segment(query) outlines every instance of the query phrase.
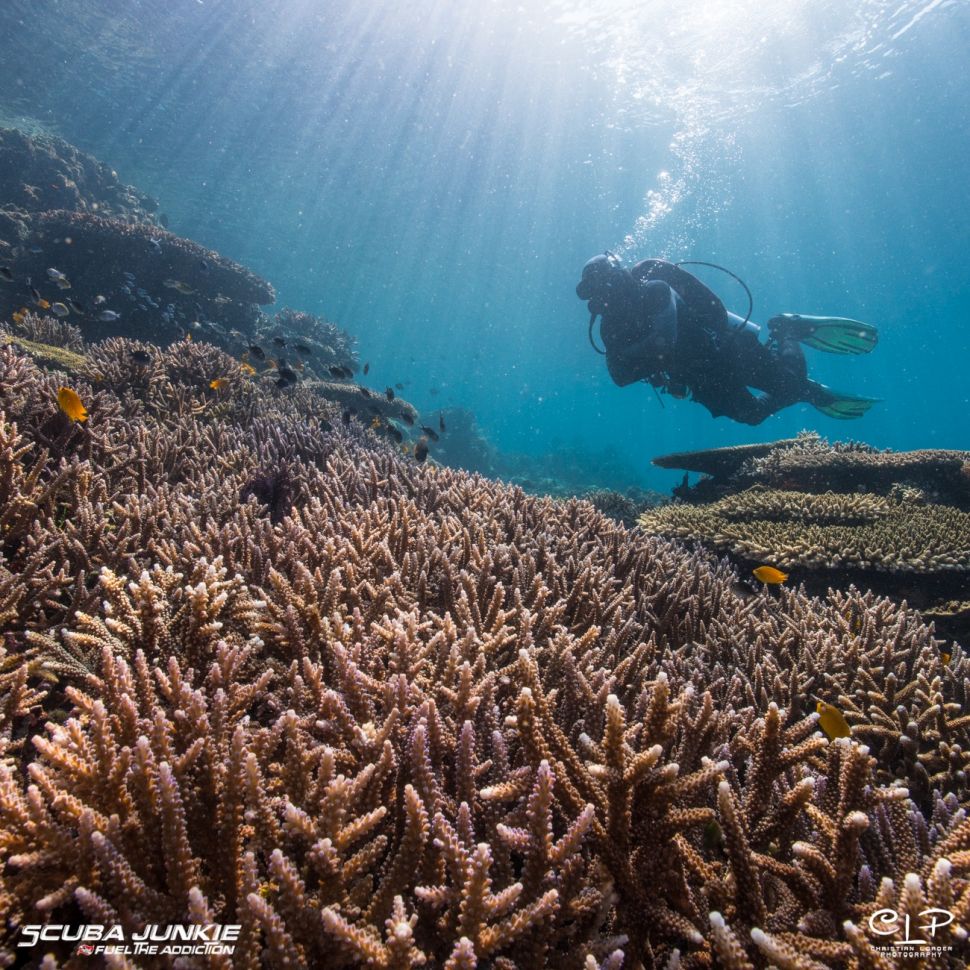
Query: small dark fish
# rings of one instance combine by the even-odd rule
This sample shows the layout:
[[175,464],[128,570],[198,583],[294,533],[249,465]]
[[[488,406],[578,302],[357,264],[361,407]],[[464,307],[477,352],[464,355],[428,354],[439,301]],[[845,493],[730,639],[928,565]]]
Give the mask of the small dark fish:
[[144,350],[135,350],[131,352],[131,359],[136,363],[140,365],[145,365],[151,362],[152,359],[150,353]]
[[433,396],[437,396],[440,392],[438,388],[433,387],[429,389],[429,393]]
[[330,375],[337,379],[341,379],[347,376],[344,368],[338,365],[334,365],[327,368],[330,374]]
[[372,396],[372,392],[368,388],[364,387],[360,387],[360,391],[362,395],[366,398],[370,398]]
[[36,287],[30,287],[30,293],[35,303],[39,303],[42,299],[41,295],[39,291]]
[[442,434],[446,431],[446,427],[443,415],[439,415],[439,429]]
[[159,222],[162,227],[167,229],[169,226],[169,220],[166,214],[162,213],[159,217]]
[[414,447],[414,456],[417,462],[422,463],[425,461],[428,455],[428,439],[422,436],[416,443]]
[[414,426],[415,420],[413,416],[408,411],[402,411],[400,415],[400,420],[404,422],[407,426],[412,427]]
[[249,353],[258,360],[263,361],[266,359],[266,355],[262,348],[258,345],[254,344],[248,347]]
[[421,426],[420,429],[431,441],[437,442],[439,439],[438,433],[431,428],[427,426]]
[[209,263],[203,258],[200,262],[199,266],[202,272],[209,272]]
[[295,344],[295,350],[299,353],[304,356],[311,356],[312,352],[310,348],[303,344]]
[[80,301],[68,297],[65,301],[68,305],[75,313],[82,314],[86,314],[86,309]]
[[363,374],[366,376],[369,372],[370,365],[367,361],[364,365],[363,370]]
[[757,595],[756,591],[748,584],[743,581],[739,580],[732,583],[731,590],[739,598],[743,600],[748,600]]
[[387,424],[387,430],[390,435],[397,443],[401,443],[403,440],[403,433],[395,426],[391,424]]
[[277,346],[281,348],[286,347],[286,342],[284,338],[277,336],[272,338],[272,342]]
[[297,383],[299,379],[297,373],[290,368],[285,363],[281,363],[278,367],[278,373],[280,378],[292,384]]
[[351,420],[352,414],[351,409],[345,409],[342,413],[342,420],[345,425],[349,425]]
[[0,278],[7,282],[13,282],[14,278],[13,274],[11,270],[8,266],[0,266]]
[[404,388],[404,384],[400,382],[398,382],[394,385],[397,390],[403,390]]
[[385,395],[388,401],[393,401],[395,398],[394,388],[388,387],[385,392]]

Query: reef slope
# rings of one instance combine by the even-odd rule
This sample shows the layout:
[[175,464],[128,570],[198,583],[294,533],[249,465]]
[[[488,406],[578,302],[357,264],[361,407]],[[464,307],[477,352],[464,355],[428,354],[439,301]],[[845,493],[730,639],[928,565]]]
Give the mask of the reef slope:
[[[235,954],[213,959],[216,966],[409,967],[887,967],[867,923],[877,909],[949,908],[957,917],[934,941],[953,950],[939,965],[961,966],[970,902],[970,822],[965,821],[970,720],[965,714],[970,666],[959,647],[946,656],[919,615],[886,599],[860,592],[743,596],[724,561],[620,526],[584,502],[543,500],[477,476],[407,460],[305,385],[283,390],[239,378],[214,391],[208,381],[237,363],[214,347],[183,340],[136,364],[134,342],[115,339],[85,350],[97,380],[42,369],[13,346],[0,347],[0,889],[8,960],[23,922],[240,923]],[[852,735],[832,742],[818,730],[816,700],[842,709]],[[90,414],[76,425],[58,410],[57,390],[68,381]],[[71,960],[69,948],[50,944],[56,960]]]

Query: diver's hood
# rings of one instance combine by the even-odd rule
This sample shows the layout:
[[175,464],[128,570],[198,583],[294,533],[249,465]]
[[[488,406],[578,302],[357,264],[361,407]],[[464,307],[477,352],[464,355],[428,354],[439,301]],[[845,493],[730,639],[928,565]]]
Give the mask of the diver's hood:
[[589,303],[589,311],[595,315],[603,314],[612,301],[629,297],[632,280],[628,272],[624,270],[615,256],[607,253],[593,257],[584,265],[579,283],[576,288],[577,297]]
[[601,289],[606,286],[615,268],[615,264],[608,254],[600,254],[587,261],[582,270],[580,283],[576,287],[577,296],[583,300],[589,300]]

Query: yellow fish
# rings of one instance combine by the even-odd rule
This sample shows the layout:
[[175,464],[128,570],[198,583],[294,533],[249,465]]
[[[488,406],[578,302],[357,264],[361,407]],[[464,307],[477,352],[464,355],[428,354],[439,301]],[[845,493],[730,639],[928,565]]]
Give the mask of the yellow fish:
[[12,315],[12,319],[18,324],[22,323],[26,317],[26,308],[23,308],[22,310],[14,312]]
[[766,565],[762,565],[753,570],[753,574],[757,579],[763,583],[771,585],[784,583],[788,578],[788,574],[781,571],[774,567]]
[[841,711],[835,706],[819,701],[815,709],[819,715],[819,725],[831,741],[841,737],[850,737],[850,728]]
[[240,366],[241,371],[248,376],[256,375],[256,370],[253,366],[246,362],[242,362]]
[[88,414],[78,394],[73,390],[67,387],[62,386],[58,390],[57,398],[59,406],[64,413],[73,421],[83,422],[87,420]]
[[943,651],[940,655],[942,661],[944,665],[948,665],[951,661],[952,657],[951,653]]
[[381,422],[379,417],[374,417],[371,422],[371,428],[376,429],[381,428]]
[[41,298],[36,301],[37,306],[42,309],[50,309],[51,305],[47,300]]
[[210,388],[216,391],[221,391],[228,387],[229,383],[228,381],[222,378],[218,378],[210,381]]

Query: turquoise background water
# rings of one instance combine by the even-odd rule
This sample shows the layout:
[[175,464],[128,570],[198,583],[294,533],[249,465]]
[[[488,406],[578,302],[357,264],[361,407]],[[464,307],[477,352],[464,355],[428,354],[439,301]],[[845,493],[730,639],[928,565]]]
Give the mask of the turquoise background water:
[[[805,429],[891,448],[970,447],[967,436],[970,291],[967,187],[970,182],[970,88],[964,79],[970,40],[970,3],[863,0],[767,0],[532,2],[237,0],[6,0],[0,8],[0,123],[44,127],[113,165],[124,179],[157,196],[175,231],[218,249],[273,281],[283,303],[322,314],[356,335],[375,387],[409,380],[405,395],[419,407],[468,406],[499,448],[539,454],[578,447],[593,468],[615,459],[617,486],[638,481],[667,489],[678,477],[649,468],[657,453],[784,437]],[[882,340],[871,357],[847,359],[809,352],[811,374],[835,387],[885,399],[860,422],[838,422],[800,405],[753,429],[712,417],[700,406],[665,398],[663,409],[648,386],[616,388],[586,341],[587,313],[573,291],[584,261],[608,247],[629,261],[653,255],[718,261],[743,277],[754,292],[757,321],[784,311],[852,316],[878,324]],[[729,278],[704,271],[732,309],[745,313],[745,295]]]

